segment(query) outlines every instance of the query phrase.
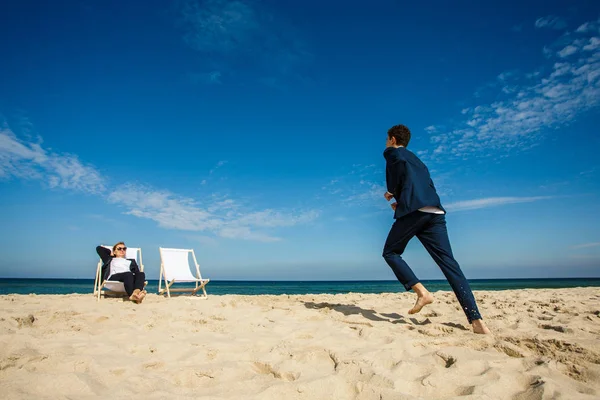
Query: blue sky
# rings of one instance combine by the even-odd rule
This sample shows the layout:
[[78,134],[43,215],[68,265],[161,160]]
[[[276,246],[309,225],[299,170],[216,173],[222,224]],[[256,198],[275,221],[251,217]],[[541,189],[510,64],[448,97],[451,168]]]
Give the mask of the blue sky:
[[[393,218],[384,198],[384,151],[387,128],[402,122],[411,128],[413,136],[409,148],[427,162],[445,207],[453,250],[468,278],[600,276],[600,162],[597,155],[600,148],[600,6],[596,1],[460,2],[449,9],[446,2],[316,2],[262,1],[199,0],[130,2],[112,1],[7,1],[0,16],[0,161],[1,277],[93,277],[96,262],[95,245],[123,240],[131,247],[141,246],[149,278],[159,277],[159,247],[194,248],[204,276],[214,279],[266,280],[395,279],[380,253]],[[421,279],[443,277],[415,238],[404,255]]]

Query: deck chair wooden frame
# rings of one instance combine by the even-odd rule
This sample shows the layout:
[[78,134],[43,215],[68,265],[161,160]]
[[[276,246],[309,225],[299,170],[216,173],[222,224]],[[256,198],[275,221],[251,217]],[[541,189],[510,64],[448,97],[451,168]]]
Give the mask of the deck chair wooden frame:
[[[159,248],[161,260],[161,267],[160,271],[158,292],[161,296],[165,292],[170,299],[172,292],[191,292],[190,295],[196,295],[198,291],[202,290],[203,294],[200,298],[207,299],[207,293],[205,287],[210,281],[210,279],[203,279],[200,272],[200,268],[193,249],[183,249]],[[176,283],[189,283],[194,282],[195,288],[171,288]],[[195,269],[196,275],[192,275],[189,263],[189,257],[188,253],[191,253]],[[165,287],[162,289],[163,279]]]
[[[102,295],[107,296],[107,295],[113,297],[118,296],[120,297],[127,296],[123,282],[106,280],[101,276],[102,272],[102,259],[98,262],[94,286],[94,295],[97,296],[97,300],[99,301]],[[126,259],[135,259],[141,272],[145,271],[142,258],[142,252],[141,248],[134,248],[128,247],[126,253]],[[112,251],[112,246],[101,245],[104,247]],[[145,280],[144,287],[149,283]]]

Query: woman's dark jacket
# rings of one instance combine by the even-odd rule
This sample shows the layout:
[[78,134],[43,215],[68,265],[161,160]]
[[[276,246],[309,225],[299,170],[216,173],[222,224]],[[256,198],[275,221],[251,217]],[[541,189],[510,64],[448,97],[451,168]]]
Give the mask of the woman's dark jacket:
[[[96,250],[101,259],[103,263],[101,271],[102,271],[102,275],[103,279],[101,280],[107,280],[110,274],[110,264],[113,258],[114,258],[111,254],[110,250],[102,246],[97,246]],[[130,268],[131,272],[135,274],[140,272],[139,268],[135,259],[127,259],[131,261]]]

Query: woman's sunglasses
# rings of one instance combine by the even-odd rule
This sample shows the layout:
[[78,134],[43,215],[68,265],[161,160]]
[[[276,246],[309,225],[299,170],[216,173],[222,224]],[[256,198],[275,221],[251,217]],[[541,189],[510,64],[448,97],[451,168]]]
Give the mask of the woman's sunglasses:
[[117,247],[116,250],[118,251],[122,251],[120,250],[126,251],[127,249],[127,247]]

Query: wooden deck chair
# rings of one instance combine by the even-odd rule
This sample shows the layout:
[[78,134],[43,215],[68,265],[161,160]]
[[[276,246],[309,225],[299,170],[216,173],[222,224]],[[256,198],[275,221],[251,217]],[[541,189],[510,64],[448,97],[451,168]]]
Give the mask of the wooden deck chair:
[[[96,276],[94,286],[94,295],[96,295],[99,302],[102,294],[114,296],[127,296],[123,282],[117,281],[104,280],[101,269],[102,269],[102,260],[99,260],[97,267]],[[142,259],[142,253],[141,248],[134,248],[128,247],[126,251],[126,259],[135,259],[141,272],[145,271]],[[112,251],[112,247],[103,245],[102,247],[104,247]],[[143,284],[146,286],[148,282],[147,281]]]
[[[161,260],[161,267],[159,281],[159,294],[163,294],[166,292],[169,298],[171,297],[171,292],[190,292],[194,296],[199,290],[203,290],[203,294],[202,298],[207,299],[207,294],[205,288],[206,284],[209,283],[210,279],[203,279],[200,273],[200,270],[193,249],[181,249],[159,248]],[[170,288],[174,283],[187,283],[194,282],[196,287],[182,288]],[[190,252],[195,266],[195,277],[191,272],[189,261],[189,254]],[[162,288],[163,278],[164,279],[165,289]]]

